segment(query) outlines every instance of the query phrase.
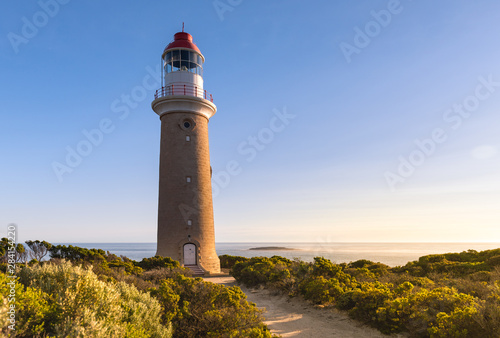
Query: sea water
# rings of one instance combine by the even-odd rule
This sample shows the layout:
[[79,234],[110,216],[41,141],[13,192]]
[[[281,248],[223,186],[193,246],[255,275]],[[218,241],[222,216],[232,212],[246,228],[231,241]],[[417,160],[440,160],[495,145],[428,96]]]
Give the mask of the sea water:
[[[500,248],[500,243],[326,243],[216,243],[217,255],[231,255],[248,257],[261,256],[270,257],[277,255],[292,259],[297,258],[304,261],[311,262],[316,256],[324,257],[336,263],[351,262],[361,259],[365,259],[386,264],[390,266],[399,266],[415,260],[424,255],[466,251],[471,250],[479,251]],[[140,261],[144,258],[155,256],[156,243],[59,243],[66,245],[70,244],[80,247],[102,249],[117,255],[122,255],[134,260]],[[279,247],[284,249],[253,249],[265,247]]]

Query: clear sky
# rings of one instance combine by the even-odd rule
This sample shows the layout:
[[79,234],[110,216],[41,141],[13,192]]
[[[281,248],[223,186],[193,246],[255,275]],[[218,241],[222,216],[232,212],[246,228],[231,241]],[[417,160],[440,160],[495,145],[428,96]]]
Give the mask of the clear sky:
[[162,51],[183,24],[206,58],[204,69],[205,89],[212,93],[219,112],[209,122],[211,160],[213,169],[215,227],[217,242],[274,241],[328,242],[473,241],[500,242],[500,2],[494,0],[474,1],[308,1],[289,0],[91,1],[45,0],[0,2],[0,224],[4,235],[10,222],[19,225],[19,240],[42,239],[54,242],[155,242],[156,238],[160,122],[150,105],[161,78],[157,72]]

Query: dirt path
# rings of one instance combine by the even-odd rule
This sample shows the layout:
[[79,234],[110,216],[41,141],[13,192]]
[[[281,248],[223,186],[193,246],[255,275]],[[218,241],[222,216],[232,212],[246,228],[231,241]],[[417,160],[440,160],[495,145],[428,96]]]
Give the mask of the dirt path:
[[[312,337],[319,338],[326,337],[355,338],[374,337],[387,338],[387,336],[374,329],[363,325],[351,319],[344,313],[334,310],[317,309],[300,299],[292,299],[287,296],[275,295],[266,290],[260,289],[253,290],[240,286],[247,296],[248,300],[255,303],[259,308],[267,310],[264,314],[265,322],[274,334],[278,334],[285,338],[288,337]],[[204,279],[214,283],[222,284],[229,286],[237,285],[233,277],[208,277]]]

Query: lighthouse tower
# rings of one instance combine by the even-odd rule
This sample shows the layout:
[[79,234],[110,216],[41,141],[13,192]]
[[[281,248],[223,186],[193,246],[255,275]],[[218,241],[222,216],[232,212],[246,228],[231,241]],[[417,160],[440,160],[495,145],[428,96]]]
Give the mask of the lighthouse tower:
[[160,167],[157,249],[157,255],[171,258],[196,271],[202,270],[207,273],[220,273],[220,263],[215,248],[215,242],[210,160],[209,156],[208,121],[216,112],[216,107],[213,103],[212,95],[205,90],[203,84],[203,67],[204,57],[193,41],[192,36],[184,31],[174,34],[174,40],[164,50],[162,56],[163,67],[162,80],[162,88],[157,91],[151,108],[159,115],[161,122]]

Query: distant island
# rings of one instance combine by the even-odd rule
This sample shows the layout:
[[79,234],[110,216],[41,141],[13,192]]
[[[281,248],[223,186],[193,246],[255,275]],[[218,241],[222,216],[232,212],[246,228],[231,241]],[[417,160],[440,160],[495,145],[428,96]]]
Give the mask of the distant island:
[[279,247],[271,246],[269,247],[258,247],[248,249],[250,250],[267,250],[271,251],[278,250],[298,250],[293,248]]

